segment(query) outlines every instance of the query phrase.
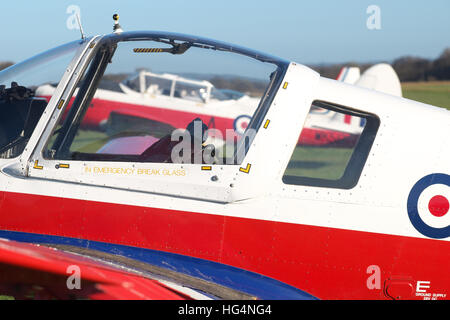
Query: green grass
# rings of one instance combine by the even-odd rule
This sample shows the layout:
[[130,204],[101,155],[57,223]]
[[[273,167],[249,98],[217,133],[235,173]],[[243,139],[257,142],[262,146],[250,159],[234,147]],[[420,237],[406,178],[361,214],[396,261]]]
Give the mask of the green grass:
[[334,180],[337,180],[341,178],[350,159],[353,149],[349,148],[314,147],[298,146],[294,151],[284,175]]
[[1,295],[0,296],[0,300],[15,300],[15,298],[11,296]]
[[417,82],[403,83],[402,86],[403,96],[406,98],[429,104],[436,106],[445,108],[450,110],[450,81],[441,81],[439,82]]
[[85,130],[79,130],[70,149],[72,152],[76,151],[86,153],[94,153],[98,151],[103,145],[107,143],[109,139],[108,135],[102,132],[97,131]]

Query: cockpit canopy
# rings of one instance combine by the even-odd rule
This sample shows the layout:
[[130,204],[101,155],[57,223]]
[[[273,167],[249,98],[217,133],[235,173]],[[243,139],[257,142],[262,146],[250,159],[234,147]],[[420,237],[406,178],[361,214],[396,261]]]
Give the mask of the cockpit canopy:
[[[84,51],[90,39],[70,43],[39,55],[0,73],[0,85],[16,82],[34,94],[29,109],[25,114],[37,114],[31,122],[35,126],[41,114],[56,92],[67,95],[58,97],[62,103],[57,109],[50,110],[58,120],[44,152],[45,157],[68,160],[94,159],[105,161],[160,161],[160,156],[142,158],[141,151],[131,151],[131,141],[158,145],[178,130],[184,131],[198,119],[209,132],[208,148],[224,157],[232,157],[236,150],[236,142],[250,126],[257,130],[288,66],[286,61],[239,47],[207,39],[178,34],[153,32],[125,32],[96,38],[89,51]],[[65,70],[74,70],[81,61],[83,65],[75,75],[77,81],[72,81],[70,87],[57,89]],[[23,136],[25,144],[30,137],[23,134],[34,130],[26,129],[29,116],[25,116],[21,126],[14,125],[16,135]],[[117,141],[126,141],[125,150],[122,146],[111,148],[107,146],[117,145]],[[148,150],[152,145],[140,146],[132,150]],[[231,145],[227,145],[226,135],[231,130]],[[6,144],[17,138],[12,133]],[[80,59],[85,54],[87,59]]]

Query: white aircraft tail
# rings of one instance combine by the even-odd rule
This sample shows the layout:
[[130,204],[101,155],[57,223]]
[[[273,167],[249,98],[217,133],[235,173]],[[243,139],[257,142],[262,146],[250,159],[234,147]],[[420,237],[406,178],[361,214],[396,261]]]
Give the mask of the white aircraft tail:
[[355,85],[359,86],[400,97],[402,96],[402,92],[401,85],[400,81],[395,71],[389,64],[382,63],[373,66],[364,72]]
[[361,76],[359,67],[343,67],[340,72],[336,80],[346,83],[351,84],[389,94],[401,97],[402,95],[401,83],[394,69],[389,64],[381,63],[368,68]]

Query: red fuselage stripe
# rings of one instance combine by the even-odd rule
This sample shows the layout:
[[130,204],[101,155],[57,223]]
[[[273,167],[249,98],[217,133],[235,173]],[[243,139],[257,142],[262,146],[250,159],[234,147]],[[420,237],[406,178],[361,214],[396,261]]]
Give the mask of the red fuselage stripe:
[[[70,199],[7,192],[1,194],[0,229],[77,238],[140,247],[185,255],[226,264],[259,273],[294,286],[322,299],[371,299],[384,298],[382,289],[368,289],[366,280],[372,275],[366,270],[373,264],[381,269],[381,285],[390,278],[412,279],[410,281],[430,281],[432,292],[449,294],[450,280],[448,275],[450,257],[449,242],[338,229],[216,215]],[[295,209],[290,214],[296,214]]]

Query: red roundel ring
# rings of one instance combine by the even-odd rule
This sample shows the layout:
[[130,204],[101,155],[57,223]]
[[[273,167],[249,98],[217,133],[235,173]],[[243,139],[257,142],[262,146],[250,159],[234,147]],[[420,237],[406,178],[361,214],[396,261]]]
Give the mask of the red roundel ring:
[[[407,209],[409,218],[414,227],[421,233],[426,236],[431,238],[440,239],[446,238],[450,236],[450,225],[442,228],[437,228],[430,226],[421,219],[418,210],[418,201],[420,196],[425,189],[432,185],[438,184],[442,184],[450,187],[450,175],[439,173],[435,173],[424,177],[417,182],[410,191],[407,202]],[[441,195],[436,195],[429,200],[428,207],[431,214],[436,217],[442,217],[448,213],[450,204],[449,203],[449,199]]]

